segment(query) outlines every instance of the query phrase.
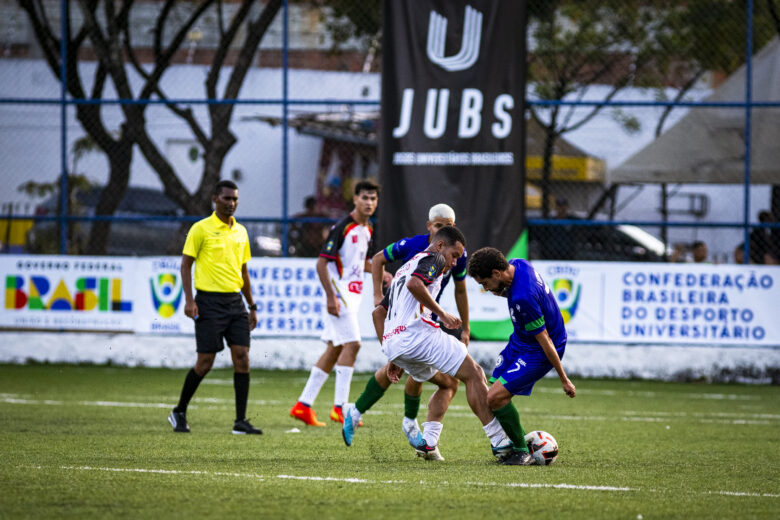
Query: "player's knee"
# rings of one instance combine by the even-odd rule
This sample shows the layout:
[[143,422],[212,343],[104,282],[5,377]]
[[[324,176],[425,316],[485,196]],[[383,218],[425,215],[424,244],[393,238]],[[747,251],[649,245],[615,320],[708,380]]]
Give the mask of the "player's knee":
[[497,410],[508,404],[509,400],[511,400],[511,395],[507,396],[505,393],[497,391],[495,387],[490,387],[487,394],[487,401],[488,405],[491,410]]
[[213,365],[213,360],[199,360],[196,364],[194,368],[195,373],[199,376],[202,377],[206,376],[211,369]]
[[454,395],[457,391],[458,390],[459,382],[456,378],[452,377],[448,377],[446,380],[446,384],[445,388],[449,391]]
[[416,381],[410,376],[408,376],[405,386],[404,390],[406,394],[413,396],[419,396],[422,392],[422,383]]

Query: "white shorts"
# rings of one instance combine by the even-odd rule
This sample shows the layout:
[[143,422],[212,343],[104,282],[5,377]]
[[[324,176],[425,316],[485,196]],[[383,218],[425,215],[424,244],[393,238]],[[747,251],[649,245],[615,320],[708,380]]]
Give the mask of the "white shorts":
[[352,342],[360,342],[361,338],[358,321],[357,312],[346,312],[342,306],[338,317],[332,315],[327,312],[327,307],[323,311],[323,316],[324,330],[320,338],[326,342],[332,342],[333,346],[338,346]]
[[382,347],[383,353],[395,364],[404,370],[415,380],[419,382],[429,381],[438,371],[454,376],[467,356],[467,348],[461,341],[424,321],[419,320],[409,325],[407,329],[396,336],[385,341]]

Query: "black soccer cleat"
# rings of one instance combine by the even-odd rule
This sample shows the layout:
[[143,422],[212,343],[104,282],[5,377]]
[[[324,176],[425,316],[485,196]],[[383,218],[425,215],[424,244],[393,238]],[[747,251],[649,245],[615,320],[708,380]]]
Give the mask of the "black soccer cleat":
[[247,419],[242,419],[234,422],[232,433],[236,435],[242,435],[246,434],[257,435],[262,435],[263,431],[251,425]]
[[504,465],[528,466],[533,465],[535,461],[529,452],[523,451],[515,451],[515,452],[500,462]]
[[185,412],[177,412],[173,410],[168,417],[168,421],[171,425],[173,427],[173,431],[179,433],[190,433],[190,429],[188,424],[186,420],[186,416]]

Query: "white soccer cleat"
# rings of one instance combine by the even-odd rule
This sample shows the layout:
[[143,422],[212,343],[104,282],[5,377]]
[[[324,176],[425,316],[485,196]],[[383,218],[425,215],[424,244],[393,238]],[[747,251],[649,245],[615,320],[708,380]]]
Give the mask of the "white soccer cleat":
[[445,461],[444,457],[439,452],[438,446],[430,446],[423,440],[422,444],[415,447],[415,451],[417,456],[421,457],[425,460],[436,461]]

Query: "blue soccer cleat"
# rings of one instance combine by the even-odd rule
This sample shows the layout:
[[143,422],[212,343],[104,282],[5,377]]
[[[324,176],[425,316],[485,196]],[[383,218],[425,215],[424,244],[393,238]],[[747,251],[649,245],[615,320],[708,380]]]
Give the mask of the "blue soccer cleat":
[[343,407],[343,416],[344,420],[342,428],[342,434],[344,441],[347,446],[351,446],[353,442],[355,432],[360,422],[360,418],[358,412],[353,404],[345,404]]

